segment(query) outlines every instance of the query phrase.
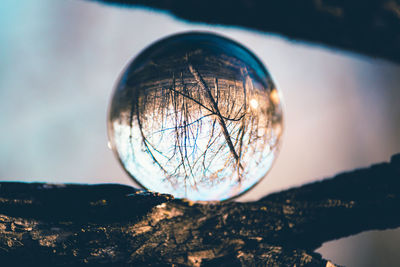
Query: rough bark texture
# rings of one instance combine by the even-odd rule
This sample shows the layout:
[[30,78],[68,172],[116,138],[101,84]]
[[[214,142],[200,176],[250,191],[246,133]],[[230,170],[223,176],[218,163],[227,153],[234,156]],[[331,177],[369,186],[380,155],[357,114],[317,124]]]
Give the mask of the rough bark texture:
[[281,34],[292,39],[301,40],[323,44],[332,47],[356,52],[375,57],[379,57],[399,63],[400,59],[400,0],[371,0],[367,1],[353,0],[311,0],[295,1],[281,0],[277,1],[259,0],[204,0],[200,1],[194,0],[96,0],[101,2],[121,4],[125,6],[142,6],[166,11],[180,18],[193,22],[201,22],[234,26],[239,26],[264,32]]
[[139,191],[128,186],[108,184],[100,185],[61,185],[0,182],[0,261],[3,266],[60,266],[97,266],[101,265],[124,266],[214,266],[335,266],[313,251],[326,241],[358,233],[365,230],[393,228],[400,226],[400,154],[392,157],[391,162],[378,164],[371,167],[341,174],[335,177],[270,195],[256,202],[242,203],[195,203],[161,194]]

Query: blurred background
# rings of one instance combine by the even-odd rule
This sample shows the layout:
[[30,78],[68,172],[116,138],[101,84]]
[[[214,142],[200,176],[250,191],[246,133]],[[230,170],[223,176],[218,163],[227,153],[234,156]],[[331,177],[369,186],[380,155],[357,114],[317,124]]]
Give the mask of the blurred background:
[[[400,66],[384,61],[313,45],[291,41],[281,37],[236,28],[184,23],[166,14],[144,9],[124,9],[81,0],[54,1],[50,0],[1,0],[0,8],[0,181],[37,181],[55,183],[120,183],[133,185],[107,146],[106,121],[108,104],[114,84],[127,62],[153,41],[170,34],[190,30],[205,30],[220,33],[247,46],[265,63],[285,99],[285,134],[280,155],[268,176],[253,190],[241,197],[240,201],[255,200],[271,192],[332,176],[340,172],[388,160],[393,153],[400,152],[400,88]],[[317,251],[337,264],[349,266],[398,266],[399,255],[400,229],[383,231],[371,231],[326,243]]]

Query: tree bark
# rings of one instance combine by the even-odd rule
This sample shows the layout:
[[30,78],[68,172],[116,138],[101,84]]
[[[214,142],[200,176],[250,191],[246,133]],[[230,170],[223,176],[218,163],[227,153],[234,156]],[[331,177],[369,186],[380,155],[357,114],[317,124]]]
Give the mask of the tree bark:
[[128,186],[111,184],[93,185],[58,185],[31,183],[0,182],[0,261],[3,266],[97,266],[101,265],[124,266],[321,266],[336,266],[313,251],[324,242],[368,230],[393,228],[400,226],[400,154],[392,157],[391,162],[378,164],[371,167],[341,174],[332,178],[269,195],[258,201],[245,203],[230,202],[220,203],[196,203],[163,194],[139,191]]
[[367,1],[353,0],[342,1],[332,0],[313,0],[293,1],[283,0],[277,1],[255,0],[204,0],[200,1],[192,0],[96,0],[105,3],[117,3],[126,7],[133,6],[148,7],[169,12],[179,18],[192,22],[198,22],[221,25],[237,26],[268,33],[276,33],[295,40],[299,40],[326,45],[330,47],[351,51],[374,57],[378,57],[395,62],[400,64],[400,0],[371,0]]

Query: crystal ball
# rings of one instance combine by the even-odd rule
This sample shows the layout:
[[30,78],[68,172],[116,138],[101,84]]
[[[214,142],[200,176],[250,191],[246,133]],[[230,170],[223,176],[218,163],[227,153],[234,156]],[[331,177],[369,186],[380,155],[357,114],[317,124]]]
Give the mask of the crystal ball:
[[231,199],[243,193],[254,186],[266,175],[277,156],[283,128],[283,119],[281,97],[265,67],[255,55],[239,43],[224,37],[209,33],[191,32],[171,36],[156,42],[148,47],[129,63],[120,78],[113,93],[109,110],[108,125],[108,135],[111,146],[126,172],[143,188],[196,201],[214,201]]

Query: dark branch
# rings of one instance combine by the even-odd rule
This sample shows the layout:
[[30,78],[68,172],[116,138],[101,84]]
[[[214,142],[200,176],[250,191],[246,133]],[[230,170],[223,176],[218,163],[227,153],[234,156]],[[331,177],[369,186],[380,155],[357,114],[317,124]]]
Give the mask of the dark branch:
[[[205,99],[207,99],[210,103],[211,108],[212,106],[213,113],[215,113],[217,117],[217,119],[221,127],[223,135],[230,150],[232,155],[234,158],[238,167],[239,169],[239,166],[242,170],[243,168],[240,162],[240,159],[237,153],[233,144],[228,130],[222,115],[221,114],[219,110],[218,105],[214,99],[212,95],[211,91],[205,82],[202,78],[199,72],[190,64],[188,65],[189,69],[192,74],[204,93],[205,95]],[[240,182],[241,177],[240,174],[238,178]]]
[[65,265],[72,266],[80,265],[93,266],[102,264],[115,266],[160,265],[206,266],[210,265],[243,266],[255,265],[272,266],[330,266],[314,250],[323,242],[367,230],[400,227],[400,215],[398,211],[400,204],[400,154],[393,157],[390,163],[382,163],[371,167],[342,174],[329,179],[270,195],[256,202],[244,203],[225,203],[201,204],[173,198],[167,195],[142,192],[124,185],[59,185],[0,182],[0,262],[6,266],[29,265],[39,264],[43,266]]
[[270,33],[277,33],[296,40],[301,40],[318,43],[375,57],[379,57],[400,63],[400,0],[371,0],[367,1],[351,0],[344,1],[328,0],[315,0],[293,1],[283,0],[277,1],[255,0],[204,0],[200,1],[188,0],[99,0],[102,2],[123,4],[127,6],[143,6],[167,11],[180,18],[193,22],[201,22],[244,27]]

